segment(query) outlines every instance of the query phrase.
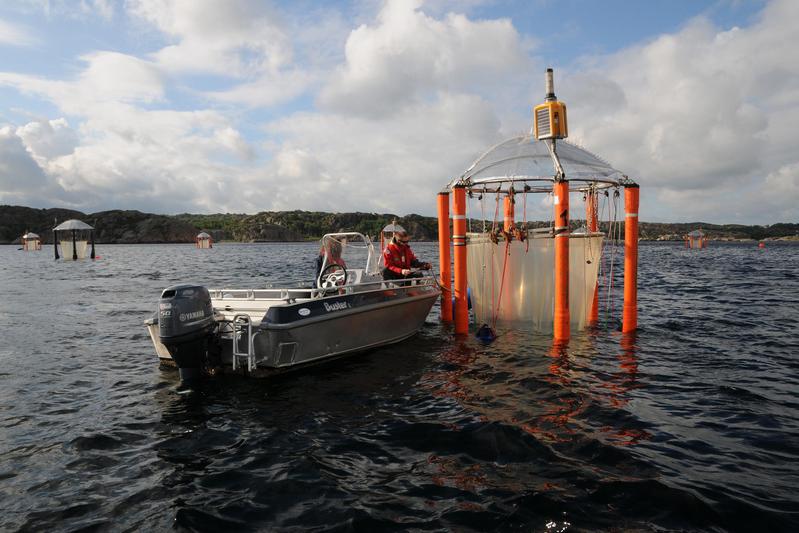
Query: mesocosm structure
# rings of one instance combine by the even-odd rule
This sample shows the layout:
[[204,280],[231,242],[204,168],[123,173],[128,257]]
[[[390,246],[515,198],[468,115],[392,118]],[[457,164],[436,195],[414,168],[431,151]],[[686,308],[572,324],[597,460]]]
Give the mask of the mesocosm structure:
[[[455,322],[455,334],[466,334],[469,327],[467,299],[470,294],[476,321],[494,326],[498,322],[510,324],[524,323],[539,331],[552,331],[556,341],[568,340],[572,331],[596,324],[598,319],[600,274],[612,284],[613,275],[600,272],[605,234],[600,231],[600,214],[607,213],[606,227],[612,240],[621,225],[616,223],[620,190],[624,190],[624,286],[622,332],[631,332],[637,329],[637,281],[639,185],[598,157],[564,140],[568,134],[565,104],[555,98],[552,68],[546,71],[546,102],[533,107],[534,123],[529,134],[512,138],[491,147],[438,195],[438,214],[441,282],[445,295],[442,299],[442,320]],[[532,194],[551,194],[553,209],[552,224],[547,228],[530,229],[527,219],[527,197]],[[570,198],[572,194],[582,196],[585,202],[585,227],[570,231]],[[482,214],[494,212],[493,221],[480,217],[480,231],[467,230],[467,204],[480,202]],[[454,280],[452,279],[450,249],[450,206],[451,210],[451,242],[454,253]],[[445,297],[449,290],[454,298]]]

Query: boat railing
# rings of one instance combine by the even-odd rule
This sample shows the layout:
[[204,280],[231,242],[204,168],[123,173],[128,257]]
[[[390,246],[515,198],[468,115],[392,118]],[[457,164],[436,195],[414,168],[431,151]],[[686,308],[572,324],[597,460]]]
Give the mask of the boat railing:
[[366,281],[338,286],[302,289],[290,288],[252,289],[214,289],[210,291],[212,299],[219,300],[241,301],[246,300],[252,301],[259,300],[280,300],[288,303],[292,303],[298,300],[306,300],[329,296],[369,291],[420,286],[432,286],[437,284],[434,276],[428,275],[423,277],[392,280],[381,280]]
[[333,293],[344,294],[349,294],[355,292],[363,292],[375,290],[380,290],[402,288],[406,288],[418,286],[431,286],[436,285],[436,279],[431,275],[421,277],[391,280],[378,280],[361,282],[356,284],[314,289],[318,296],[325,296]]
[[[236,371],[241,358],[246,358],[248,372],[252,372],[256,367],[255,355],[253,343],[252,326],[252,319],[248,314],[240,313],[235,315],[230,322],[233,328],[232,335],[232,369]],[[240,349],[240,345],[243,341],[246,346],[246,351]]]
[[308,289],[286,288],[272,288],[268,289],[214,289],[209,291],[213,299],[248,300],[268,299],[277,300],[293,300],[305,298],[310,298],[313,290],[309,288]]

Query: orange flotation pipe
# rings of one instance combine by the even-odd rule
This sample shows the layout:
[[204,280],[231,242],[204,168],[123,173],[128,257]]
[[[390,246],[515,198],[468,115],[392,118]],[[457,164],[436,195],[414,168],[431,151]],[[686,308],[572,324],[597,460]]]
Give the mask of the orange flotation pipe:
[[438,222],[440,282],[442,289],[441,300],[441,321],[449,323],[453,321],[452,304],[451,271],[450,238],[449,192],[440,192],[437,197],[438,201]]
[[[592,233],[598,232],[599,227],[598,220],[598,196],[596,191],[591,188],[586,197],[586,209],[587,229]],[[598,278],[597,280],[594,292],[593,299],[588,311],[587,321],[589,326],[597,325],[598,321],[599,297],[598,293],[599,287]]]
[[468,315],[467,287],[468,289],[467,276],[466,223],[466,198],[465,189],[461,186],[454,186],[453,191],[453,234],[452,238],[454,253],[454,287],[455,309],[455,333],[460,335],[468,333],[469,320]]
[[554,207],[555,273],[554,322],[553,333],[555,340],[565,341],[570,338],[569,285],[569,185],[567,180],[561,180],[553,183]]
[[635,184],[625,185],[625,252],[624,275],[624,295],[622,333],[634,332],[637,328],[637,275],[638,253],[638,220],[639,198],[639,186]]

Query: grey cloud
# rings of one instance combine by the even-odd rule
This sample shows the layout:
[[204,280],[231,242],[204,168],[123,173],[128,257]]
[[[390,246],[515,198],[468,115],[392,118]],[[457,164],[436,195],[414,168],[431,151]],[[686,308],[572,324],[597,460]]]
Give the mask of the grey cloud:
[[5,194],[14,193],[34,193],[47,184],[47,177],[26,149],[23,140],[8,126],[0,129],[0,192]]

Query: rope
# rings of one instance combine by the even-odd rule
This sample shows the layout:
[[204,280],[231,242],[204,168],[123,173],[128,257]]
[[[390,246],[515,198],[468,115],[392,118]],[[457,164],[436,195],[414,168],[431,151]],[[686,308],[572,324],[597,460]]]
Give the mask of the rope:
[[[589,196],[583,196],[586,203],[586,231],[590,233],[589,218],[596,222],[597,228],[596,232],[600,230],[599,207],[598,202],[599,200],[595,184],[589,187],[587,195],[590,195],[592,208],[590,214],[588,211],[588,200]],[[587,247],[588,258],[591,262],[598,261],[597,270],[597,286],[596,290],[598,291],[602,254],[601,241],[597,250],[593,245],[594,237],[589,235]],[[587,299],[589,310],[593,305],[593,299],[594,295],[589,288],[585,289],[591,294],[587,294]]]
[[614,245],[612,248],[609,272],[609,282],[607,296],[606,319],[609,323],[611,317],[613,301],[612,296],[614,277],[614,270],[616,251],[618,240],[618,233],[620,230],[620,225],[617,223],[619,194],[617,187],[614,192],[612,204],[608,204],[613,206],[611,210],[609,206],[609,209],[613,214],[612,222],[610,222],[610,232]]
[[493,239],[494,239],[499,207],[500,196],[498,191],[495,195],[496,201],[496,205],[494,217],[492,224],[491,238],[490,239],[492,244],[491,247],[491,294],[492,312],[496,309],[494,304],[495,286],[495,248]]
[[[608,291],[608,283],[606,262],[603,253],[600,259],[600,268],[602,279],[602,286],[605,297],[601,299],[604,304],[605,317],[607,320],[607,303],[606,299]],[[600,202],[598,215],[598,219],[601,225],[602,216],[607,209],[607,220],[606,224],[607,230],[607,238],[612,239],[610,233],[611,229],[610,222],[610,213],[608,197],[604,195],[604,203],[602,198],[598,198]]]
[[[485,189],[482,194],[479,196],[481,204],[482,227],[483,231],[483,235],[485,236],[486,232],[485,205]],[[485,253],[482,254],[482,278],[481,295],[486,295],[486,260]],[[481,315],[480,322],[485,322],[485,316]]]
[[[498,317],[504,285],[506,269],[509,255],[509,249],[511,241],[510,239],[506,239],[505,255],[503,263],[502,275],[499,294],[492,322],[492,328],[496,330],[496,324]],[[492,304],[493,302],[493,294],[492,296]]]
[[528,232],[527,223],[526,213],[527,209],[527,192],[525,191],[523,203],[524,214],[523,215],[523,230],[526,234],[525,237],[526,246],[525,251],[526,255],[529,251],[529,245],[530,237]]
[[470,207],[471,195],[467,195],[467,199],[465,209],[466,207],[466,211],[465,215],[467,218],[468,232],[472,233],[471,217],[469,217]]
[[485,197],[485,190],[482,195],[481,193],[478,198],[480,200],[481,208],[482,231],[484,234],[486,231],[485,206],[484,195]]
[[610,256],[608,264],[607,282],[606,286],[605,303],[605,319],[607,324],[610,320],[612,310],[610,306],[612,285],[612,268],[615,252],[614,238],[615,240],[615,227],[614,223],[615,217],[613,214],[613,204],[610,196],[607,197],[608,217],[608,226],[609,244],[611,247]]

